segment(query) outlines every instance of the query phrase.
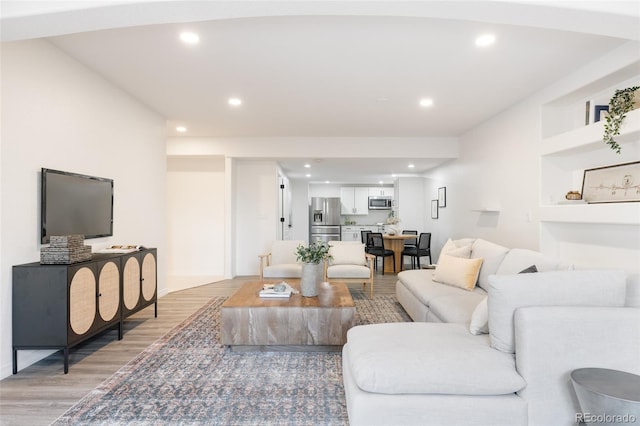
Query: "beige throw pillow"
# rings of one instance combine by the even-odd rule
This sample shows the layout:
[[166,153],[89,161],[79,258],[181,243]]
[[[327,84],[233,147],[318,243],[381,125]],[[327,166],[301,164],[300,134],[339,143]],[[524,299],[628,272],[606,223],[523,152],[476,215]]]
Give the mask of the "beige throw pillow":
[[467,259],[445,254],[440,256],[438,265],[434,271],[432,277],[434,281],[453,286],[459,287],[469,291],[475,287],[483,258],[471,259]]

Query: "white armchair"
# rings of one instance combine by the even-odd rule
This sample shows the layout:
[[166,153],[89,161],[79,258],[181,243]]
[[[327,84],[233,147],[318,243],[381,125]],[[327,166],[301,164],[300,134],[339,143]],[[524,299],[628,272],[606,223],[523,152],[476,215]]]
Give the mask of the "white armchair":
[[333,258],[324,262],[324,281],[333,281],[363,283],[363,290],[368,282],[370,286],[370,298],[373,298],[374,285],[373,276],[375,257],[366,253],[365,252],[364,244],[357,242],[350,242],[330,241],[330,246],[329,253]]
[[259,256],[260,262],[260,279],[269,278],[300,278],[301,274],[302,264],[296,261],[296,250],[299,245],[304,245],[306,242],[299,240],[276,240],[272,245],[270,252]]

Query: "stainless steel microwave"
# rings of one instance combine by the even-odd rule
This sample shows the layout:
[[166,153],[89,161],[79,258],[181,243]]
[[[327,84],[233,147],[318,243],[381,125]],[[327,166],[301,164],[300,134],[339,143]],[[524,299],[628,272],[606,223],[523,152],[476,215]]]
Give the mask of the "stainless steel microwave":
[[390,210],[392,207],[392,198],[389,196],[372,196],[368,198],[368,206],[369,210]]

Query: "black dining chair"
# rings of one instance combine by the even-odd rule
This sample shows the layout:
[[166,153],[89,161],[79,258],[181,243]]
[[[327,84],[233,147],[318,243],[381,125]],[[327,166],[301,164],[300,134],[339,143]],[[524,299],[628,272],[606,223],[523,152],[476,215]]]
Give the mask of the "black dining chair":
[[405,239],[404,242],[404,248],[407,248],[416,247],[418,242],[417,239],[418,235],[418,231],[414,230],[403,230],[402,233],[404,235],[415,235],[416,237],[417,238],[409,239]]
[[[420,257],[429,257],[429,263],[433,263],[432,262],[430,251],[430,247],[431,233],[420,233],[417,247],[410,248],[405,248],[402,252],[402,259],[404,259],[404,256],[410,256],[412,268],[414,268],[417,262],[417,268],[420,269]],[[403,260],[402,265],[404,269],[404,262]]]
[[362,230],[361,233],[361,241],[365,246],[365,252],[368,253],[369,251],[369,246],[368,235],[373,231],[367,230]]
[[368,242],[369,248],[368,253],[376,257],[375,267],[377,270],[377,262],[379,257],[383,258],[382,272],[384,276],[384,258],[392,255],[394,268],[394,273],[396,272],[395,263],[395,253],[391,250],[385,249],[384,244],[384,240],[381,233],[376,233],[372,232],[368,234]]

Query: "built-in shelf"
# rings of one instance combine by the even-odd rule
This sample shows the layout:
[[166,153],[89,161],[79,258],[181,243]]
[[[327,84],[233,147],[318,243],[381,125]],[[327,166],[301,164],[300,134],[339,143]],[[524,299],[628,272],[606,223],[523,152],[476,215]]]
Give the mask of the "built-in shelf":
[[[596,150],[607,147],[603,142],[604,126],[604,120],[596,123],[553,136],[542,140],[541,155],[544,156],[570,154],[574,154]],[[640,109],[636,109],[628,113],[621,126],[620,135],[614,139],[622,145],[624,151],[624,144],[638,141],[640,138]]]
[[630,203],[612,203],[590,204],[560,205],[544,205],[540,207],[540,222],[547,222],[581,223],[604,224],[640,225],[640,202],[632,202]]
[[494,207],[492,208],[480,208],[472,209],[471,211],[477,212],[494,213],[499,213],[501,210],[498,208]]

